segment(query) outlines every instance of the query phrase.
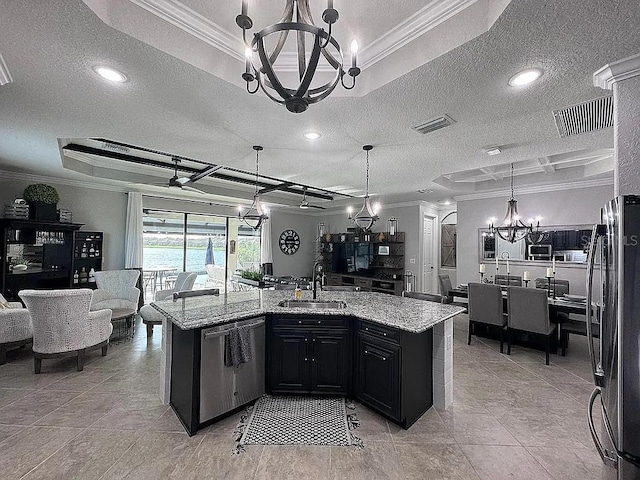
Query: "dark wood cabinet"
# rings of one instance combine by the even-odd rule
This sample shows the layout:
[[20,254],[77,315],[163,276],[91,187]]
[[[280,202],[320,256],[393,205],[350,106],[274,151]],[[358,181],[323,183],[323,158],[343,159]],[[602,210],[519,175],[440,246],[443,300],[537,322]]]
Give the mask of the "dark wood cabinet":
[[320,393],[347,394],[350,386],[349,328],[347,318],[291,317],[274,317],[268,320],[267,364],[268,380],[268,390],[274,393]]
[[379,340],[365,333],[358,333],[356,340],[356,366],[355,393],[356,397],[388,416],[396,420],[400,420],[399,384],[400,366],[400,346],[385,341]]

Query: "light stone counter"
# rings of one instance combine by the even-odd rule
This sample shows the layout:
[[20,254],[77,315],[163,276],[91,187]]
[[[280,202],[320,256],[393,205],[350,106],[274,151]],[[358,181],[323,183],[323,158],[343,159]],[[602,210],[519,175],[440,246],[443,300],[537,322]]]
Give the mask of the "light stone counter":
[[[433,404],[439,408],[446,408],[453,403],[453,317],[465,311],[462,307],[378,293],[358,292],[318,292],[318,300],[343,300],[348,306],[343,309],[314,309],[294,307],[287,308],[278,306],[279,301],[294,299],[294,291],[256,290],[244,292],[231,292],[226,295],[194,297],[175,301],[169,300],[152,303],[154,307],[166,317],[163,327],[163,352],[160,392],[164,403],[169,403],[169,395],[171,368],[171,322],[181,329],[186,330],[213,326],[268,314],[288,314],[348,316],[386,325],[413,333],[420,333],[433,327]],[[312,291],[303,291],[303,299],[312,299]]]

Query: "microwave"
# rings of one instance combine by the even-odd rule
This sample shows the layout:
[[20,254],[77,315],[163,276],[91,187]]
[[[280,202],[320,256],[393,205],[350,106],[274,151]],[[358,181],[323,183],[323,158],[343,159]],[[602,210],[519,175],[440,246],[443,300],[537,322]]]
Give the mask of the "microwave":
[[551,260],[552,250],[552,245],[528,245],[528,255],[529,259],[536,260]]

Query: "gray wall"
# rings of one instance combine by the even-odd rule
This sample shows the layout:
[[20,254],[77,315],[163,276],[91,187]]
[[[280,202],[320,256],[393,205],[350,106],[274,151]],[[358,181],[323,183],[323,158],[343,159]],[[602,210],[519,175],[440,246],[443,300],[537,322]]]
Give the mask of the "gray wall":
[[[602,186],[585,189],[574,189],[536,194],[516,195],[520,212],[524,217],[542,215],[544,226],[593,224],[599,221],[601,207],[613,197],[613,186]],[[457,242],[457,282],[466,283],[479,280],[478,229],[487,227],[487,220],[492,216],[501,220],[506,212],[507,197],[501,197],[457,202],[458,219]],[[585,270],[584,266],[571,268],[556,266],[557,278],[569,280],[571,293],[578,294],[585,294]],[[544,277],[546,266],[533,266],[511,265],[512,275],[521,275],[526,270],[531,272],[532,278]],[[494,275],[492,266],[488,264],[487,270],[489,277]]]
[[[281,276],[285,275],[298,276],[311,276],[314,259],[314,244],[319,218],[303,214],[294,213],[284,210],[272,210],[269,215],[269,222],[271,222],[271,226],[274,275]],[[279,237],[282,232],[288,229],[292,229],[297,232],[300,237],[301,243],[299,250],[294,255],[287,255],[282,252],[279,247]]]
[[[70,210],[73,214],[73,222],[84,224],[81,230],[90,231],[104,231],[104,269],[120,269],[124,267],[124,237],[126,217],[126,206],[127,198],[124,193],[92,189],[66,185],[61,185],[51,182],[47,182],[56,188],[60,196],[58,207]],[[3,210],[5,204],[12,203],[14,199],[22,197],[23,190],[27,185],[40,182],[0,178],[0,205]]]

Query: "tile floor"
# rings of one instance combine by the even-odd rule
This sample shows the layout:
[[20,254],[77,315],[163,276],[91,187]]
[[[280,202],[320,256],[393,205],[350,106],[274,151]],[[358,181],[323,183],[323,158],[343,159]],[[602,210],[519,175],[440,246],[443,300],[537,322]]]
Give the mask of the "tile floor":
[[466,345],[466,315],[455,320],[454,351],[455,406],[445,411],[431,409],[406,432],[360,405],[357,412],[362,425],[357,432],[367,445],[364,450],[341,447],[250,446],[242,456],[230,456],[236,414],[189,439],[171,410],[160,403],[157,395],[160,358],[160,329],[148,341],[143,328],[138,327],[134,341],[113,346],[105,358],[94,352],[82,373],[76,373],[73,360],[44,360],[42,374],[34,375],[28,348],[8,354],[10,363],[0,367],[0,476],[9,479],[159,479],[163,478],[198,479],[403,479],[600,479],[600,460],[591,442],[585,416],[586,403],[591,390],[588,355],[584,338],[574,336],[567,357],[552,356],[552,365],[546,367],[541,353],[514,346],[511,357],[499,354],[497,342],[473,338],[471,347]]

